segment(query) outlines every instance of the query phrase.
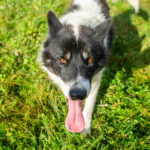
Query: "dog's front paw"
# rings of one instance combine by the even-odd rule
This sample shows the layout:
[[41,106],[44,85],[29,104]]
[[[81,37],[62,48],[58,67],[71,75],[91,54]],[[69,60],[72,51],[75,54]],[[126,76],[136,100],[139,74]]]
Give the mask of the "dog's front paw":
[[80,133],[83,135],[91,134],[91,128],[89,126],[88,128],[84,128]]

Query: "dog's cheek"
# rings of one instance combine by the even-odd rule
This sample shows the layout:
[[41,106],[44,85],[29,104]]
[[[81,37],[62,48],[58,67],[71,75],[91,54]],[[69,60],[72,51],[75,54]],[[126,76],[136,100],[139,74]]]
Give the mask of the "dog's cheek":
[[58,74],[59,76],[61,72],[61,68],[56,60],[52,58],[48,58],[50,59],[46,59],[48,60],[44,62],[46,63],[44,64],[47,69],[51,72],[58,76]]

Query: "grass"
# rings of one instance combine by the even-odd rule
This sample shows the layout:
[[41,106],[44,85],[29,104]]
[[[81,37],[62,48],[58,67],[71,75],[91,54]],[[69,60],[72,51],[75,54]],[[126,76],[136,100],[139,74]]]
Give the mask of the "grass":
[[64,122],[67,111],[66,102],[62,94],[48,79],[46,73],[43,73],[36,62],[37,52],[47,32],[46,17],[46,12],[50,9],[54,11],[59,17],[66,9],[71,0],[37,0],[31,1],[21,0],[1,0],[0,5],[0,150],[23,149],[60,149],[64,150],[69,149],[99,149],[103,150],[122,149],[133,149],[146,150],[150,149],[150,17],[150,4],[149,0],[141,0],[141,6],[140,13],[135,15],[133,9],[124,1],[120,0],[114,4],[109,0],[110,11],[114,21],[115,37],[110,57],[110,61],[104,75],[97,99],[97,104],[93,114],[92,129],[92,135],[85,136],[68,132],[65,128]]

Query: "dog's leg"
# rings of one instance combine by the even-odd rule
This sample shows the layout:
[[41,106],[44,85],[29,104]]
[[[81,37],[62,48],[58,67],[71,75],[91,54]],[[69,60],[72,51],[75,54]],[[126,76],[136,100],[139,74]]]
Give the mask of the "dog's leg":
[[[140,12],[139,11],[140,0],[127,0],[130,5],[134,8],[136,13]],[[116,2],[118,0],[112,0],[112,2]]]
[[130,5],[134,8],[136,13],[140,12],[139,11],[140,0],[127,0]]
[[95,75],[92,80],[91,86],[91,90],[89,95],[85,101],[85,105],[84,108],[83,113],[85,124],[84,130],[80,133],[84,134],[91,133],[91,122],[93,109],[95,104],[98,91],[100,84],[100,79],[102,75],[102,72],[104,71],[101,71]]
[[85,134],[88,133],[90,134],[91,132],[91,124],[92,114],[96,99],[99,87],[100,84],[96,84],[98,85],[95,85],[95,87],[91,92],[91,93],[88,97],[85,102],[85,106],[83,112],[84,119],[85,123],[85,125],[84,129],[81,133]]

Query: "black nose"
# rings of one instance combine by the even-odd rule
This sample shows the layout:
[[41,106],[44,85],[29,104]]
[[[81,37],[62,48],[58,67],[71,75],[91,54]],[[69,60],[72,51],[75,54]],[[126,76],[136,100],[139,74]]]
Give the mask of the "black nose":
[[70,95],[72,100],[82,100],[87,96],[87,92],[85,88],[80,89],[82,88],[73,88],[72,90],[71,88]]

